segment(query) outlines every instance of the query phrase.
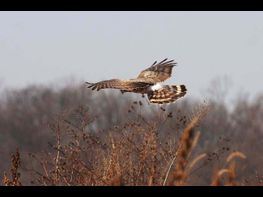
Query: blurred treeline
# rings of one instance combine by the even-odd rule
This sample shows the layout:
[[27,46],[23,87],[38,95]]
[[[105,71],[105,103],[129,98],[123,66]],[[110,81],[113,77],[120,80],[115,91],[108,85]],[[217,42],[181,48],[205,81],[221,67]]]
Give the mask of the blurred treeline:
[[[225,157],[232,151],[238,150],[244,153],[247,157],[240,167],[241,173],[237,175],[242,183],[247,185],[259,183],[263,174],[263,159],[262,155],[263,149],[263,94],[255,96],[251,101],[245,96],[237,96],[231,109],[221,97],[220,99],[215,94],[204,101],[192,98],[187,96],[177,101],[176,103],[162,106],[149,104],[146,97],[144,98],[138,95],[128,93],[122,94],[118,91],[114,90],[108,90],[97,92],[93,92],[85,87],[85,85],[69,85],[59,88],[55,88],[47,86],[30,86],[23,89],[4,91],[1,96],[0,107],[0,165],[1,179],[4,172],[8,172],[10,164],[10,154],[19,148],[22,159],[21,178],[26,184],[30,184],[30,170],[27,169],[33,162],[28,156],[29,153],[40,155],[45,153],[54,151],[51,145],[56,143],[56,135],[52,130],[55,121],[59,119],[76,128],[84,129],[94,135],[103,137],[107,132],[120,127],[130,122],[135,122],[145,126],[149,122],[154,122],[159,125],[158,130],[165,143],[166,138],[173,136],[175,140],[179,137],[179,133],[189,121],[194,114],[194,110],[204,103],[209,106],[209,111],[200,124],[198,128],[201,134],[198,144],[195,150],[196,154],[207,153],[207,158],[192,172],[194,177],[189,180],[189,184],[198,185],[205,185],[211,182],[211,175],[216,167],[222,167]],[[164,118],[166,114],[170,119]],[[121,128],[118,132],[122,132]]]

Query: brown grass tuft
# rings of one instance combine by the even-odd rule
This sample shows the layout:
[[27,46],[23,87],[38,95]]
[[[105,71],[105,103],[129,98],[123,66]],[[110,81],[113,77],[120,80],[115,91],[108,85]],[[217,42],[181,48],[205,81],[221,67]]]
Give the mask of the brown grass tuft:
[[184,185],[187,177],[186,168],[188,161],[188,157],[190,154],[192,150],[196,145],[200,136],[200,131],[196,134],[194,134],[194,129],[200,122],[203,117],[204,117],[208,110],[208,106],[204,106],[206,107],[201,108],[192,119],[191,121],[183,131],[182,134],[179,144],[177,156],[175,164],[175,169],[172,175],[172,177],[169,183],[169,185]]
[[213,178],[212,181],[211,185],[214,186],[218,186],[222,184],[223,184],[220,179],[226,172],[228,175],[228,179],[224,185],[227,186],[233,186],[238,185],[237,181],[236,180],[236,162],[237,161],[233,160],[237,158],[246,159],[246,157],[242,152],[236,151],[231,153],[230,153],[228,157],[226,159],[227,164],[228,164],[227,168],[222,169],[217,172],[216,173]]
[[234,152],[232,152],[227,158],[226,160],[228,164],[229,163],[234,159],[237,158],[246,159],[246,157],[242,152],[236,151]]
[[18,148],[15,153],[11,155],[11,163],[12,165],[10,170],[11,178],[8,178],[7,174],[5,172],[4,175],[3,180],[3,184],[6,186],[20,186],[22,185],[20,179],[20,172],[19,174],[18,170],[21,165],[20,154]]

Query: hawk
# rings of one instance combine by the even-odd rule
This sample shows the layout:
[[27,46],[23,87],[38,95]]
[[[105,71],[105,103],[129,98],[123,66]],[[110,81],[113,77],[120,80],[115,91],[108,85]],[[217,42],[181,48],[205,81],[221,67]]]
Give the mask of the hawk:
[[167,58],[157,64],[157,60],[148,68],[140,72],[137,78],[133,79],[127,80],[114,79],[101,81],[96,83],[92,83],[86,82],[86,83],[90,89],[99,91],[99,90],[108,88],[115,89],[119,89],[122,93],[129,92],[138,93],[143,95],[147,94],[148,98],[151,103],[163,104],[164,103],[170,103],[174,102],[185,95],[187,90],[185,85],[163,85],[160,83],[171,77],[172,72],[172,68],[177,64],[174,60],[167,60]]

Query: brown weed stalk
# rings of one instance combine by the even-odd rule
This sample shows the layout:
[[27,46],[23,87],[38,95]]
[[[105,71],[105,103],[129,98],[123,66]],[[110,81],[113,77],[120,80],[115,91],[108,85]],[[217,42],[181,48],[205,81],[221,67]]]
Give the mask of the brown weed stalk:
[[214,186],[218,186],[223,185],[223,183],[221,180],[221,179],[225,173],[226,174],[228,175],[227,179],[228,179],[226,183],[224,185],[227,186],[234,186],[238,185],[237,181],[236,180],[236,163],[235,159],[237,158],[246,159],[246,156],[241,152],[237,151],[230,153],[226,160],[227,164],[228,164],[227,168],[224,168],[216,172],[214,176],[213,177],[211,185]]
[[21,166],[21,162],[19,150],[17,149],[15,153],[11,155],[11,167],[10,171],[11,175],[11,179],[10,177],[9,179],[6,173],[4,173],[3,182],[3,184],[6,186],[20,186],[22,185],[20,180],[20,176],[21,176],[19,172],[18,171],[19,167]]
[[195,135],[194,128],[196,127],[207,112],[208,110],[208,106],[201,108],[201,110],[193,117],[191,121],[183,131],[181,136],[181,140],[179,142],[179,147],[177,151],[176,156],[175,169],[170,180],[169,185],[184,185],[187,177],[186,168],[188,160],[187,159],[195,145],[196,145],[200,135],[200,132]]

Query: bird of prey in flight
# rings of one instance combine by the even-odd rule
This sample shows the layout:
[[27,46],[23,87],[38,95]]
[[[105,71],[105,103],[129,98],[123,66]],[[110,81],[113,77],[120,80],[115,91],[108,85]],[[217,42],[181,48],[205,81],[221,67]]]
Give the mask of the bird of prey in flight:
[[91,83],[87,82],[88,88],[99,91],[99,90],[108,88],[115,89],[119,89],[122,93],[129,92],[138,93],[143,95],[147,94],[150,103],[158,103],[156,104],[170,103],[174,102],[185,95],[187,90],[185,85],[164,85],[160,83],[164,81],[171,77],[173,67],[177,64],[174,60],[167,60],[167,58],[157,64],[157,60],[148,68],[140,72],[137,78],[133,79],[126,80],[114,79],[106,80],[95,83]]

